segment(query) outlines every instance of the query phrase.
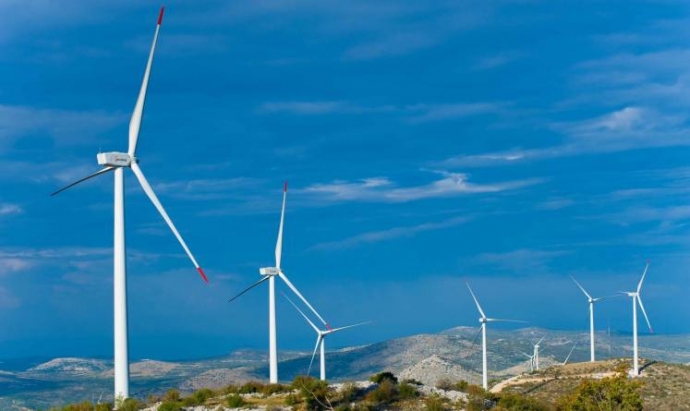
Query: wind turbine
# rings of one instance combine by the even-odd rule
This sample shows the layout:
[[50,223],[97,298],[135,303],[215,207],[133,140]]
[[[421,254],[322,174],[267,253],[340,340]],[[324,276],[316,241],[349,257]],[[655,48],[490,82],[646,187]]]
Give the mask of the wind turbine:
[[530,372],[534,372],[535,368],[534,369],[535,359],[535,354],[531,355],[524,353],[522,354],[527,357],[529,362],[530,370]]
[[534,360],[535,368],[538,372],[539,368],[539,353],[540,343],[544,340],[545,336],[544,336],[535,344],[534,345],[534,351],[533,356]]
[[590,362],[595,362],[595,339],[594,316],[594,305],[595,303],[604,299],[603,297],[593,298],[577,281],[572,275],[571,278],[584,294],[587,297],[589,306],[590,326]]
[[638,349],[638,335],[637,312],[637,304],[639,304],[640,309],[641,309],[651,333],[654,333],[650,323],[640,296],[641,288],[649,266],[649,261],[647,261],[642,277],[638,284],[636,291],[628,292],[623,292],[632,298],[633,320],[633,376],[639,376]]
[[326,382],[325,346],[325,338],[329,335],[342,330],[366,324],[368,322],[364,322],[337,328],[332,328],[328,327],[325,329],[319,329],[307,316],[290,298],[283,294],[283,295],[303,317],[315,331],[317,334],[316,344],[310,362],[307,374],[309,376],[311,369],[317,350],[320,348],[320,379]]
[[88,176],[70,184],[51,194],[53,196],[80,183],[112,171],[114,175],[114,357],[114,373],[115,397],[116,403],[129,397],[128,329],[127,322],[127,291],[124,212],[124,169],[129,168],[133,171],[144,191],[170,228],[205,282],[209,282],[206,275],[197,262],[149,184],[139,166],[136,151],[154,53],[164,13],[164,6],[160,11],[150,52],[141,87],[129,125],[129,145],[127,153],[117,152],[98,153],[97,160],[102,169]]
[[229,300],[231,302],[258,285],[268,280],[269,284],[269,377],[270,383],[278,383],[277,337],[276,324],[275,297],[275,276],[280,277],[285,283],[310,309],[326,327],[329,327],[328,323],[324,320],[299,291],[290,281],[281,269],[282,245],[283,229],[284,223],[287,189],[287,183],[285,181],[280,222],[277,241],[275,249],[275,267],[268,267],[260,268],[259,271],[262,278]]
[[488,389],[488,381],[487,358],[486,324],[489,322],[524,322],[522,321],[501,319],[487,318],[471,288],[468,282],[467,286],[470,292],[478,310],[481,316],[478,321],[481,323],[482,339],[482,385],[485,390]]

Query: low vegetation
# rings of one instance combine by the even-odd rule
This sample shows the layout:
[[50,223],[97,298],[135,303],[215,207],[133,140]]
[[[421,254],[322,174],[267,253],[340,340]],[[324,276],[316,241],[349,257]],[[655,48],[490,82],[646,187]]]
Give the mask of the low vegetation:
[[[406,411],[449,411],[453,410],[484,411],[640,411],[644,409],[665,410],[686,409],[685,397],[672,401],[660,394],[650,395],[653,401],[667,401],[649,403],[644,393],[663,381],[687,392],[690,388],[690,367],[670,365],[651,367],[645,370],[646,378],[630,379],[627,374],[628,364],[620,361],[610,363],[607,367],[600,364],[591,364],[599,373],[580,374],[588,370],[586,365],[579,364],[554,370],[546,370],[539,374],[527,375],[507,386],[499,393],[490,392],[464,381],[441,380],[432,388],[413,380],[400,381],[391,371],[371,375],[370,384],[345,383],[334,386],[310,377],[299,376],[290,384],[265,384],[253,381],[240,385],[230,385],[220,390],[200,389],[187,396],[172,388],[160,396],[150,396],[146,403],[133,399],[126,400],[118,409],[126,411],[146,410],[157,411],[179,411],[202,405],[208,411],[222,411],[244,408],[258,408],[268,411],[381,411],[385,410]],[[112,405],[84,402],[53,409],[53,411],[112,411]],[[663,405],[678,403],[677,407]]]

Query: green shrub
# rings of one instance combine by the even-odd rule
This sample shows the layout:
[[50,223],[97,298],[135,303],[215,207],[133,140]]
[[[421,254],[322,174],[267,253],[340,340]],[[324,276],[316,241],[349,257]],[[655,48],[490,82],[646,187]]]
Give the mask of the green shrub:
[[643,409],[640,391],[642,384],[639,380],[629,380],[623,370],[616,377],[607,377],[600,380],[584,380],[580,384],[572,393],[561,398],[557,401],[556,408],[559,411],[588,411],[605,410],[628,411],[640,411]]
[[285,404],[289,406],[292,406],[297,404],[300,403],[300,400],[298,396],[294,394],[288,394],[285,398]]
[[263,390],[264,386],[265,385],[260,382],[256,381],[249,381],[240,387],[239,392],[241,394],[245,394],[261,392]]
[[172,401],[169,400],[162,402],[157,409],[159,411],[179,411],[183,408],[181,408],[181,404],[177,401]]
[[232,384],[230,384],[223,389],[223,393],[226,394],[232,394],[239,393],[240,389],[241,388],[236,385]]
[[366,399],[368,401],[381,404],[388,404],[394,400],[397,394],[396,386],[392,379],[384,378],[377,388],[367,394]]
[[360,390],[358,388],[354,383],[350,382],[344,384],[339,392],[340,396],[340,401],[347,402],[351,402],[355,400],[359,395]]
[[444,378],[440,379],[436,382],[435,387],[442,390],[449,390],[453,389],[453,385],[449,379],[447,378]]
[[118,411],[138,411],[144,408],[145,408],[145,404],[138,400],[133,398],[127,398],[127,399],[123,401],[121,406],[119,408],[118,406]]
[[467,381],[463,380],[460,380],[453,385],[453,389],[462,392],[467,392],[468,386],[469,388],[469,384]]
[[418,396],[418,392],[415,386],[407,382],[401,382],[398,387],[398,395],[401,400],[409,399],[414,398]]
[[432,395],[424,399],[424,403],[426,411],[446,411],[450,408],[447,405],[447,400],[443,398],[436,394],[432,394]]
[[241,407],[246,404],[246,403],[242,397],[238,394],[230,394],[226,399],[226,405],[231,408],[237,408]]
[[267,384],[261,388],[261,393],[266,396],[270,396],[274,394],[279,393],[286,392],[291,390],[290,387],[280,384]]
[[511,393],[501,394],[498,400],[498,405],[503,408],[512,411],[548,411],[551,409],[546,405],[533,398],[527,397],[522,395]]
[[320,410],[324,409],[328,402],[327,397],[328,393],[328,385],[325,381],[317,380],[311,377],[303,376],[297,376],[292,384],[292,388],[299,390],[301,400],[303,401],[307,410]]
[[163,401],[179,401],[180,399],[180,392],[174,388],[170,388],[165,394],[163,398]]
[[386,371],[380,373],[373,375],[370,377],[370,381],[373,382],[377,384],[381,384],[385,379],[391,380],[395,385],[398,381],[394,374],[390,372]]

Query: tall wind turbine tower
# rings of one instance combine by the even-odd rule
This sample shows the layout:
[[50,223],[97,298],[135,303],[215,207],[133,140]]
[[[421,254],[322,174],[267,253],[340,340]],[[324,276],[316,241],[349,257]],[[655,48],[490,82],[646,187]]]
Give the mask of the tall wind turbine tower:
[[488,388],[488,379],[487,356],[487,347],[486,330],[486,326],[488,322],[524,322],[522,321],[510,320],[489,318],[485,315],[468,282],[467,286],[470,292],[478,310],[481,316],[479,319],[481,325],[482,339],[482,385],[485,390],[489,389]]
[[127,308],[126,255],[125,242],[124,205],[124,169],[128,168],[132,170],[146,194],[168,225],[204,281],[208,282],[207,277],[197,262],[143,174],[136,156],[136,150],[143,114],[147,89],[156,45],[165,9],[161,8],[158,18],[153,40],[141,87],[129,125],[129,145],[127,153],[117,152],[98,153],[97,160],[102,169],[63,188],[51,194],[53,196],[78,184],[85,181],[112,171],[114,175],[114,381],[114,395],[116,404],[129,397],[129,374]]
[[579,284],[575,278],[571,276],[571,278],[580,289],[587,298],[588,299],[590,322],[590,362],[595,362],[595,343],[594,308],[594,304],[599,301],[603,300],[604,297],[594,298]]
[[535,366],[535,368],[538,372],[539,368],[539,352],[540,344],[544,339],[546,337],[543,337],[535,344],[534,345],[533,359]]
[[649,265],[649,260],[645,267],[642,277],[638,284],[636,291],[629,292],[625,292],[628,296],[632,298],[633,322],[633,367],[632,374],[634,377],[639,375],[638,345],[638,337],[637,304],[641,309],[649,329],[653,334],[653,330],[650,323],[643,304],[640,295],[642,285],[646,275]]
[[268,280],[269,282],[269,379],[270,383],[278,383],[277,337],[276,324],[275,297],[275,276],[280,277],[285,283],[305,304],[319,319],[322,323],[328,327],[328,323],[324,320],[299,291],[290,281],[281,268],[283,229],[285,216],[286,198],[288,185],[285,181],[283,196],[278,236],[275,249],[275,267],[268,267],[260,268],[259,271],[262,278],[229,300],[231,302],[258,285]]

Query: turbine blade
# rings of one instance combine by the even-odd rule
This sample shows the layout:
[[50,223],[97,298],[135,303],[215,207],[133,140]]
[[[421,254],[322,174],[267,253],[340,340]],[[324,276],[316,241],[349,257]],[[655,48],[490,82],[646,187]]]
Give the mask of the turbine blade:
[[174,224],[163,207],[153,190],[146,179],[142,171],[136,162],[132,162],[131,168],[139,181],[143,189],[172,231],[183,248],[194,265],[204,281],[208,284],[208,279],[202,269],[199,265],[176,228]]
[[276,268],[280,269],[281,265],[282,249],[282,243],[283,231],[285,212],[286,201],[287,187],[287,180],[284,184],[284,192],[282,205],[280,222],[278,236],[275,251]]
[[647,261],[643,274],[637,288],[637,293],[639,294],[648,269],[650,263]]
[[638,294],[637,300],[639,305],[641,309],[650,331],[652,333],[654,332],[649,320],[643,304],[640,296]]
[[486,321],[489,322],[503,322],[522,323],[527,323],[527,321],[519,320],[505,319],[487,318],[486,317]]
[[314,324],[298,306],[285,294],[281,292],[281,293],[293,306],[303,317],[311,326],[318,334],[320,332],[319,328]]
[[164,11],[164,7],[162,7],[159,14],[158,20],[143,79],[139,94],[132,115],[129,126],[129,144],[128,153],[131,157],[135,155],[143,113],[149,79],[153,61],[154,54],[161,25]]
[[469,355],[471,355],[473,353],[474,347],[481,332],[482,328],[484,325],[483,323],[482,326],[478,327],[477,331],[475,334],[475,335],[472,340],[472,344],[470,346]]
[[593,299],[592,298],[587,292],[572,275],[570,277],[580,289],[589,299]]
[[569,359],[577,344],[574,344],[565,360],[563,364],[564,365],[566,365]]
[[486,316],[483,311],[479,303],[470,286],[468,282],[467,285],[467,286],[472,296],[478,310],[479,311],[482,318],[486,318]]
[[371,323],[371,321],[365,321],[367,322],[363,322],[346,326],[335,328],[331,329],[327,331],[328,333],[329,334],[346,329],[355,327]]
[[50,194],[50,196],[54,196],[78,184],[100,175],[106,173],[115,169],[115,167],[106,167],[86,177],[80,179],[54,192]]
[[539,345],[545,338],[545,336],[541,338],[535,345]]
[[330,326],[313,307],[299,291],[290,281],[284,274],[281,270],[278,273],[279,276],[288,286],[300,299],[319,319],[326,327],[330,329]]
[[323,337],[320,333],[317,338],[316,343],[310,362],[307,374],[307,376],[309,376],[317,350],[318,350],[319,344],[323,338]]
[[232,302],[233,301],[250,290],[257,286],[268,279],[271,276],[265,276],[258,281],[242,291],[238,294],[229,300],[228,302]]

